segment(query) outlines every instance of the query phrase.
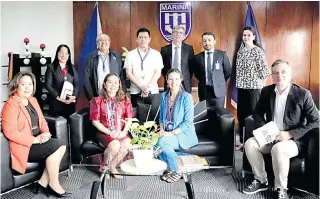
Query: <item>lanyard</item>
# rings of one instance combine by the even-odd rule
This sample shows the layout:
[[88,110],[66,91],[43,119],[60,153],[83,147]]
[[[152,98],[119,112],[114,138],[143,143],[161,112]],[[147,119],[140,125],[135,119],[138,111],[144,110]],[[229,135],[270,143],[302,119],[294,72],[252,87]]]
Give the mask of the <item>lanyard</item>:
[[103,71],[106,72],[105,63],[106,59],[107,61],[108,55],[100,55],[99,58],[101,59],[103,66]]
[[174,100],[172,107],[170,109],[170,90],[166,97],[166,109],[168,112],[166,115],[166,120],[169,122],[173,122],[174,113],[174,109],[175,111],[177,101],[181,95],[182,91],[180,89],[175,99]]
[[142,59],[142,57],[140,53],[138,47],[137,49],[138,53],[141,60],[141,71],[143,71],[143,63],[147,56],[148,56],[150,49],[149,47],[146,53]]
[[107,106],[108,116],[107,120],[108,118],[108,122],[110,125],[111,131],[114,131],[115,129],[115,111],[116,103],[114,102],[112,107],[111,102],[109,99],[106,104]]

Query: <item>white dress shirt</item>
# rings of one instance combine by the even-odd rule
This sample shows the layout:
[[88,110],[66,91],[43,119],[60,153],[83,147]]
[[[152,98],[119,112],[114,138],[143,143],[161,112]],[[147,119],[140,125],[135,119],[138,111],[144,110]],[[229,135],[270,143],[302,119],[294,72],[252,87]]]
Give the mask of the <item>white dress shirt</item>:
[[[181,50],[182,44],[179,46],[177,46],[172,43],[172,63],[171,61],[172,65],[174,63],[175,51],[175,47],[178,47],[178,52],[179,50],[178,55],[179,63],[178,68],[181,72]],[[171,67],[172,69],[172,66]]]
[[[159,51],[155,50],[151,48],[147,56],[143,62],[143,70],[141,70],[141,59],[136,48],[132,50],[127,54],[126,59],[124,64],[124,68],[132,68],[133,72],[133,74],[136,78],[140,80],[140,84],[147,84],[151,79],[156,69],[160,70],[164,67],[162,57]],[[137,94],[141,92],[141,90],[137,85],[132,82],[131,81],[130,92],[132,94]],[[150,87],[151,94],[154,94],[159,93],[159,88],[157,82]],[[141,56],[143,57],[145,56],[145,52],[140,52]],[[142,80],[141,76],[145,77]]]
[[[103,56],[106,56],[102,58],[101,54],[102,55],[103,55],[99,50],[98,53],[98,61],[99,59],[98,64],[97,70],[98,80],[98,87],[99,91],[102,89],[103,81],[107,74],[108,75],[110,73],[109,62],[109,53],[108,51],[106,55]],[[103,70],[103,61],[105,65],[105,70]]]
[[204,51],[205,55],[205,68],[206,78],[206,82],[208,82],[207,69],[207,62],[208,54],[206,53],[211,52],[212,52],[211,55],[211,66],[213,71],[213,67],[215,67],[213,63],[213,59],[214,49],[212,49],[209,51],[206,50]]
[[291,84],[280,94],[278,89],[275,86],[275,91],[276,95],[274,111],[274,121],[277,125],[280,131],[283,131],[284,129],[283,121],[284,119],[284,114],[287,98],[291,85]]

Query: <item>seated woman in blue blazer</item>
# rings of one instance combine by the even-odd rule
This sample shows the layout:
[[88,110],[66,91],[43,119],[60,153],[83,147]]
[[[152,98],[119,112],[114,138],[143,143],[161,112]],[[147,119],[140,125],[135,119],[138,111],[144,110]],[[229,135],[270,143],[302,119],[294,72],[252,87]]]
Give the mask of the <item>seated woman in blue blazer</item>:
[[192,95],[184,90],[182,86],[182,82],[183,78],[182,73],[177,69],[172,69],[168,71],[166,78],[168,89],[169,90],[161,94],[160,113],[160,124],[159,139],[157,145],[164,150],[162,152],[159,156],[160,159],[168,164],[168,171],[160,178],[169,183],[178,181],[182,177],[182,173],[179,172],[177,162],[177,155],[175,151],[176,150],[186,149],[194,146],[198,144],[198,139],[195,132],[195,128],[193,123],[194,115],[193,102]]

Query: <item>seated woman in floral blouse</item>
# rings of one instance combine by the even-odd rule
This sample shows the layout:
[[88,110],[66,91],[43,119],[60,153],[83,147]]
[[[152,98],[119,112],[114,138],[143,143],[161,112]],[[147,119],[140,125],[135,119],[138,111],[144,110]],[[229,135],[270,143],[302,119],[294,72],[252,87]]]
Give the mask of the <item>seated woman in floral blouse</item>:
[[128,152],[128,149],[130,145],[130,138],[128,134],[127,130],[131,124],[134,114],[132,106],[130,99],[126,96],[122,90],[121,82],[119,76],[112,74],[108,74],[104,79],[102,88],[100,96],[92,98],[90,102],[90,120],[92,120],[92,124],[98,129],[97,135],[97,139],[101,145],[105,147],[106,149],[104,153],[104,159],[103,163],[109,167],[111,175],[115,178],[120,179],[122,178],[116,168],[117,164],[125,157]]

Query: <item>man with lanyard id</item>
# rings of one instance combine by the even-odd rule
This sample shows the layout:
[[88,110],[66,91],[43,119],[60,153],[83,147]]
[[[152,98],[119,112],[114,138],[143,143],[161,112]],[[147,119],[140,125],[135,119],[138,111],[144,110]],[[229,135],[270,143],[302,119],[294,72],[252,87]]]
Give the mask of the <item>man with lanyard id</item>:
[[86,59],[84,87],[85,94],[89,102],[93,97],[99,96],[99,93],[102,87],[103,81],[106,75],[110,73],[118,75],[120,77],[123,91],[126,93],[127,86],[126,85],[126,79],[124,73],[120,54],[110,49],[110,43],[111,41],[109,36],[105,34],[99,34],[96,40],[97,44],[97,50],[89,54]]
[[160,103],[159,88],[157,82],[161,75],[161,71],[163,67],[163,63],[162,58],[160,52],[156,50],[149,47],[151,39],[149,30],[145,28],[141,28],[136,32],[138,47],[132,50],[127,54],[124,66],[127,76],[131,82],[130,90],[132,106],[136,107],[138,103],[149,104],[158,107]]

